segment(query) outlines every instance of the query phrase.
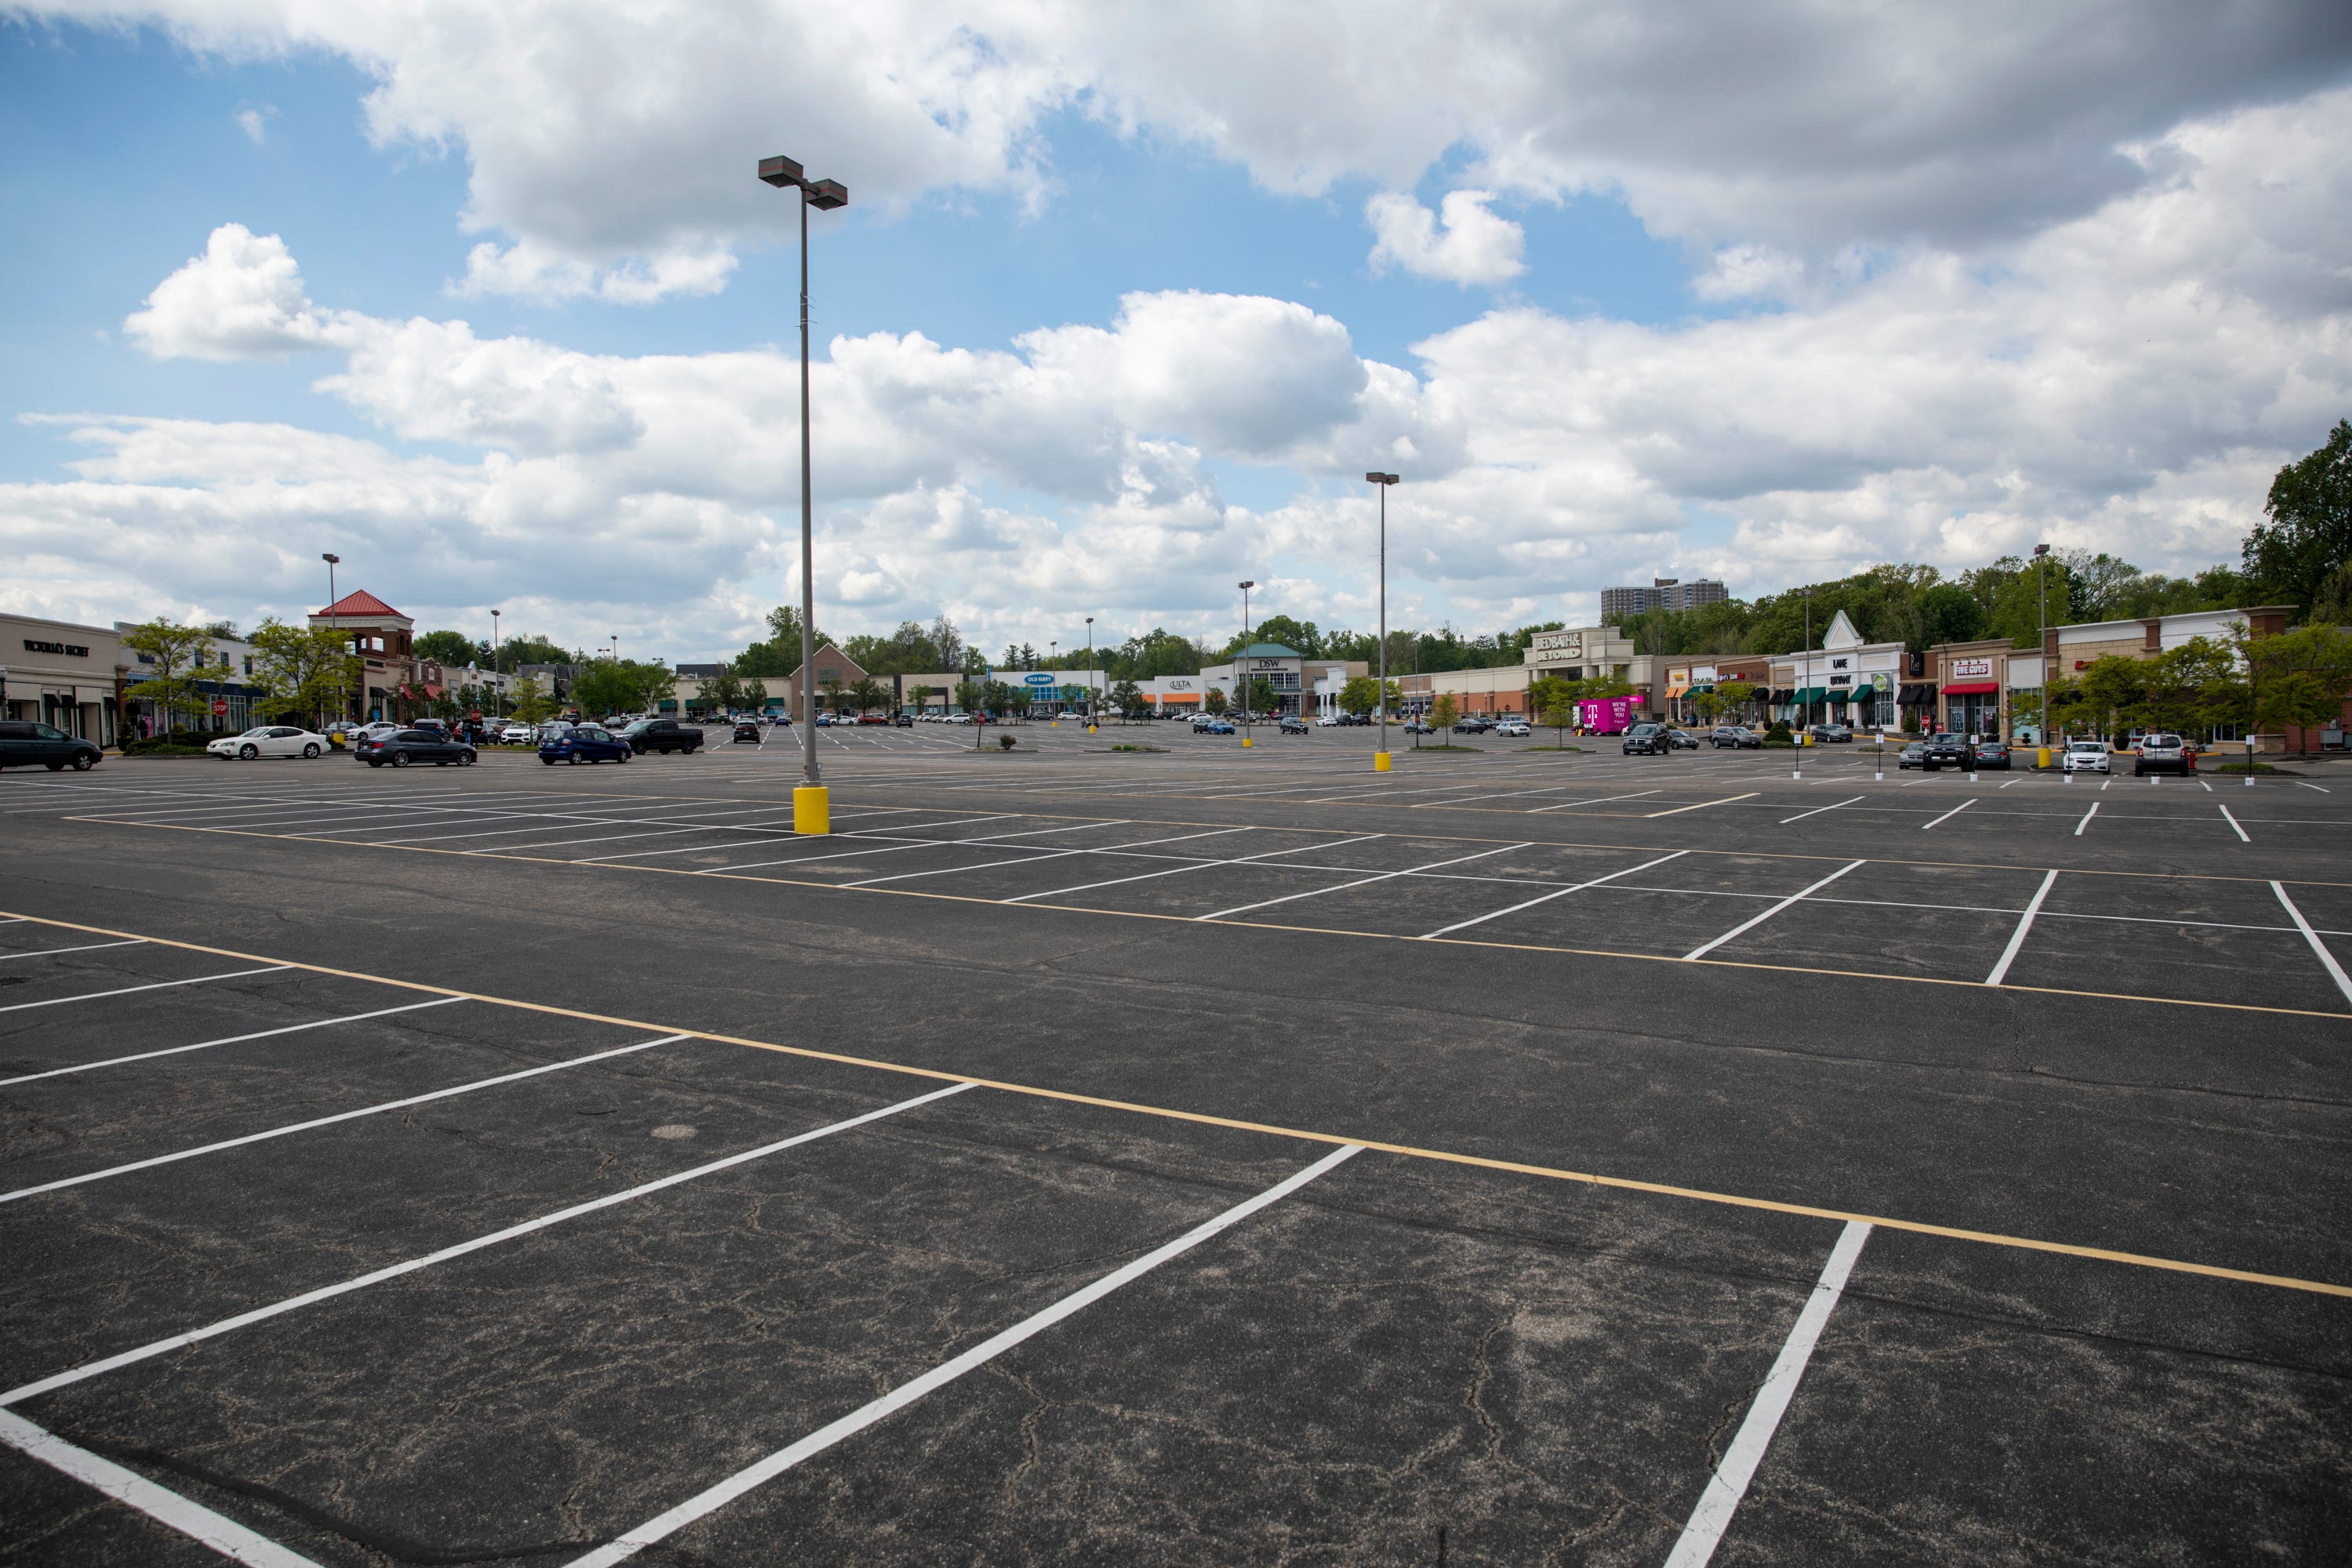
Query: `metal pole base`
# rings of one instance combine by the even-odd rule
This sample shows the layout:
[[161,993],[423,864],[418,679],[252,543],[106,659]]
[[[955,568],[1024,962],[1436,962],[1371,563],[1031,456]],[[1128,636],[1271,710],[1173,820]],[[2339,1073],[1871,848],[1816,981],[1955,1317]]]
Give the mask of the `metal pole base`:
[[1384,750],[1373,753],[1373,771],[1382,773],[1391,772],[1392,767],[1391,754]]
[[809,836],[829,835],[830,831],[829,814],[829,790],[825,785],[803,785],[796,786],[793,792],[793,826],[796,834]]

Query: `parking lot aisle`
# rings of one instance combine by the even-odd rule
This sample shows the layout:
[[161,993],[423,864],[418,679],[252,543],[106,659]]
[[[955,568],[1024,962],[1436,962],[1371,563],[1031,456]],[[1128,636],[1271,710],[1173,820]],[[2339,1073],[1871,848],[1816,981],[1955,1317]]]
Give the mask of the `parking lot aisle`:
[[1574,882],[1522,900],[1468,918],[1424,933],[1423,940],[1434,939],[1491,922],[1569,895],[1662,865],[1689,854],[1688,850],[1677,850],[1584,880]]
[[[990,814],[908,824],[892,823],[879,828],[833,834],[799,840],[800,846],[815,848],[835,840],[848,839],[860,846],[852,849],[794,854],[782,858],[689,868],[695,871],[714,875],[815,861],[859,858],[886,852],[920,850],[968,841],[958,837],[929,838],[916,836],[952,826],[1030,820],[1015,814]],[[726,860],[748,848],[744,845],[701,850],[714,859]]]
[[[1046,889],[998,896],[1001,902],[1020,903],[1060,899],[1115,887],[1132,890],[1121,896],[1120,907],[1138,907],[1131,893],[1138,884],[1193,873],[1214,870],[1229,873],[1219,884],[1228,885],[1236,868],[1267,868],[1267,863],[1285,857],[1325,851],[1371,842],[1385,836],[1376,834],[1336,839],[1319,836],[1308,841],[1231,858],[1202,858],[1184,864]],[[1165,890],[1155,887],[1141,900],[1144,906],[1164,904]],[[1345,875],[1327,867],[1299,867],[1292,874]],[[1280,835],[1279,829],[1246,829],[1240,830]]]
[[769,1456],[574,1561],[577,1568],[604,1568],[626,1560],[730,1504],[749,1492],[975,1370],[1287,1196],[1363,1151],[1353,1144],[1341,1146],[1251,1198],[1235,1205],[1173,1239],[1050,1304],[964,1352]]
[[1197,921],[1222,920],[1302,900],[1339,893],[1404,877],[1414,876],[1526,849],[1532,846],[1518,842],[1397,869],[1381,871],[1329,886],[1286,893],[1193,917]]
[[1979,983],[1999,963],[2001,951],[2045,874],[2026,867],[2015,869],[1872,860],[1837,876],[1834,886],[1799,899],[1714,955],[1743,961],[1784,963],[1792,968]]
[[1864,861],[1855,860],[1783,899],[1684,955],[1688,961],[1701,958],[1768,921],[1864,865]]
[[[1076,856],[1107,854],[1115,851],[1129,853],[1150,847],[1224,836],[1246,829],[1212,829],[1123,842],[1108,847],[1082,846],[1075,847],[1022,846],[1022,852],[1011,858],[892,873],[845,882],[844,887],[861,888],[939,876],[977,873],[1011,867],[1024,867]],[[994,836],[984,841],[961,841],[953,847],[961,848],[972,842],[987,842],[991,849],[1013,847],[1003,841],[1011,836]]]
[[457,997],[437,997],[375,1009],[199,1041],[184,1045],[165,1047],[0,1078],[0,1088],[52,1078],[63,1077],[246,1042],[380,1018],[419,1010],[453,1005],[465,999]]

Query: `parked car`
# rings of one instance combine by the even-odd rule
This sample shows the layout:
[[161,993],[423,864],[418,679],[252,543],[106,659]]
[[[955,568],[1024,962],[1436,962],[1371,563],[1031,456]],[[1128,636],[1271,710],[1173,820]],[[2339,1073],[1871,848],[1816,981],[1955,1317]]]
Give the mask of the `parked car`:
[[1850,743],[1853,737],[1851,728],[1847,725],[1836,723],[1822,723],[1810,726],[1807,732],[1816,743]]
[[914,721],[912,716],[903,712],[899,712],[894,716],[891,721],[893,727],[912,727]]
[[1280,718],[1278,725],[1279,732],[1287,734],[1292,733],[1304,735],[1310,733],[1311,726],[1301,718],[1286,714]]
[[1669,732],[1664,725],[1652,721],[1643,721],[1633,725],[1624,732],[1622,745],[1622,754],[1643,754],[1667,755],[1673,748]]
[[1526,738],[1531,734],[1530,728],[1525,721],[1514,719],[1507,719],[1496,724],[1494,731],[1497,736]]
[[506,744],[527,744],[533,739],[534,731],[531,726],[519,721],[508,722],[499,734],[499,742]]
[[1437,732],[1434,726],[1419,718],[1407,719],[1402,727],[1405,732],[1412,734],[1432,734]]
[[1467,716],[1459,721],[1452,727],[1454,733],[1483,734],[1495,727],[1491,721],[1475,716]]
[[2142,738],[2137,750],[2133,773],[2137,776],[2164,773],[2187,773],[2193,768],[2191,750],[2180,735],[2163,732],[2150,732]]
[[1970,743],[1964,735],[1947,731],[1937,731],[1929,736],[1925,742],[1924,769],[1930,770],[1946,765],[1967,768],[1970,761]]
[[1318,717],[1315,721],[1317,727],[1339,727],[1343,721],[1338,715],[1327,714]]
[[1912,742],[1904,746],[1898,756],[1898,772],[1916,767],[1925,772],[1927,764],[1927,743],[1924,742]]
[[1708,736],[1709,742],[1717,749],[1759,749],[1762,743],[1761,737],[1745,726],[1723,725],[1716,728]]
[[100,760],[100,750],[94,742],[74,737],[51,725],[35,721],[0,721],[0,766],[39,764],[55,773],[69,766],[78,771],[87,771]]
[[2004,744],[1997,741],[1987,740],[1974,743],[1971,766],[1977,770],[2011,771],[2011,751]]
[[643,754],[648,751],[680,752],[690,755],[701,747],[704,737],[699,728],[690,727],[670,719],[646,719],[631,723],[620,732],[620,737],[627,742],[635,754]]
[[763,742],[760,727],[755,721],[742,721],[733,726],[732,742],[739,743],[748,742],[756,745]]
[[238,735],[224,737],[209,743],[205,749],[213,755],[251,761],[262,757],[299,757],[312,760],[321,755],[330,744],[324,736],[292,726],[257,726]]
[[1221,735],[1231,735],[1236,732],[1234,726],[1223,718],[1210,715],[1202,715],[1192,721],[1192,728],[1193,732]]
[[1698,750],[1700,745],[1699,739],[1688,731],[1671,726],[1667,726],[1667,738],[1671,749]]
[[362,740],[354,748],[355,757],[372,767],[392,766],[402,769],[418,762],[429,762],[437,766],[473,764],[477,754],[474,747],[436,731],[417,727],[395,728],[391,733]]
[[2111,753],[2105,742],[2095,739],[2075,739],[2068,742],[2060,761],[2062,772],[2070,773],[2080,771],[2111,773]]
[[568,727],[555,737],[542,742],[538,752],[542,763],[551,766],[559,762],[573,764],[610,760],[625,763],[635,753],[630,742],[598,725],[583,724]]

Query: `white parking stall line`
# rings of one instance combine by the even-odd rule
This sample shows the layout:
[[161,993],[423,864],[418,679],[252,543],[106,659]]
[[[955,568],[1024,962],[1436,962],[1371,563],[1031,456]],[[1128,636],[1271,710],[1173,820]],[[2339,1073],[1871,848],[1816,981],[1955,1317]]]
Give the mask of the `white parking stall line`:
[[[950,847],[966,844],[991,843],[1088,827],[1120,825],[1113,820],[1061,826],[1015,833],[982,836],[961,839],[920,839],[895,843],[898,834],[827,835],[832,838],[855,837],[877,841],[872,847],[818,855],[801,856],[763,862],[698,870],[695,875],[712,875],[773,866],[789,866],[928,848]],[[1020,816],[1001,814],[938,823],[903,826],[903,832],[966,823],[1024,819]]]
[[[572,859],[572,864],[592,864],[736,847],[733,844],[700,844],[652,850],[625,852]],[[788,808],[786,814],[769,822],[730,825],[701,829],[712,833],[768,834],[773,842],[796,837]]]
[[136,1364],[316,1303],[350,1293],[779,1152],[864,1126],[976,1088],[972,1082],[958,1083],[575,1205],[471,1239],[127,1350],[0,1393],[0,1409],[126,1366]]
[[[696,824],[681,824],[676,818],[608,817],[575,814],[527,811],[505,815],[499,826],[468,832],[367,841],[376,846],[425,845],[487,837],[507,837],[533,832],[564,830],[583,826],[699,826]],[[789,809],[775,805],[742,808],[742,814]],[[527,826],[527,819],[534,816],[546,819],[541,827]]]
[[2,1013],[103,999],[137,993],[220,980],[283,972],[294,966],[289,964],[277,964],[259,968],[230,972],[167,982],[158,982],[92,994],[10,1005],[0,1007]]
[[1801,812],[1787,818],[1780,819],[1780,825],[1785,825],[1814,816],[1864,801],[1868,796],[1856,796],[1849,799]]
[[2073,833],[2074,837],[2082,837],[2092,818],[2097,814],[2100,803],[2095,801],[2078,822]]
[[16,959],[51,956],[130,945],[144,944],[148,939],[134,938],[92,944],[83,944],[68,947],[35,950],[0,954],[0,962]]
[[1521,842],[1412,868],[1381,872],[1335,885],[1301,891],[1194,917],[1195,921],[1215,921],[1286,902],[1321,896],[1399,878],[1415,875],[1532,847]]
[[1644,814],[1648,819],[1673,816],[1755,797],[1756,791],[1733,796],[1691,804],[1664,810]]
[[1653,789],[1641,792],[1578,801],[1566,802],[1530,809],[1528,814],[1537,814],[1571,808],[1575,806],[1653,796],[1658,794],[1664,793],[1663,789]]
[[1247,828],[1225,828],[1122,844],[1100,850],[1089,847],[1045,850],[1024,857],[967,866],[946,867],[856,880],[841,884],[845,888],[864,888],[888,882],[968,872],[1009,866],[1025,866],[1077,855],[1119,853],[1155,845],[1195,840],[1251,830]]
[[2225,804],[2219,804],[2219,809],[2221,814],[2231,827],[2241,841],[2246,843],[2251,843],[2251,839],[2239,821]]
[[1430,809],[1494,799],[1515,798],[1556,793],[1590,786],[1582,784],[1558,784],[1538,788],[1453,797],[1445,800],[1415,804],[1411,809]]
[[2209,793],[2212,793],[2212,787],[2210,782],[2204,779],[2200,778],[2196,781]]
[[1867,1222],[1846,1222],[1811,1292],[1717,1469],[1711,1477],[1664,1568],[1706,1568],[1782,1418],[1870,1232]]
[[2347,979],[2346,972],[2287,893],[2282,882],[2274,880],[2270,883],[2277,898],[2347,1000],[2352,1003],[2352,979]]
[[1727,942],[1762,923],[1837,879],[1865,864],[1867,860],[1856,859],[1798,892],[1782,899],[1770,907],[1685,955],[1685,961],[1697,960]]
[[0,1441],[227,1558],[253,1568],[320,1568],[316,1563],[271,1542],[249,1529],[122,1466],[58,1437],[15,1413],[0,1410]]
[[2053,868],[2049,870],[2026,908],[1998,961],[1989,974],[1985,983],[1989,987],[2000,985],[2019,952],[2060,872]]
[[229,1045],[376,1018],[407,1012],[451,1005],[467,998],[452,996],[436,998],[360,1014],[341,1016],[102,1059],[0,1079],[0,1088]]
[[2332,793],[2322,786],[2304,781],[2290,781],[2296,783],[2298,786],[2315,790],[2320,793]]
[[1346,1144],[1282,1181],[983,1341],[966,1351],[729,1477],[602,1547],[572,1561],[567,1568],[611,1568],[720,1509],[755,1489],[953,1382],[1303,1187],[1362,1152],[1360,1145]]
[[1922,831],[1930,829],[1976,804],[1976,797],[1971,797],[1922,826]]
[[593,1063],[693,1037],[690,1034],[674,1034],[666,1037],[338,1113],[0,1194],[1,1204],[195,1158],[386,1111],[435,1101]]
[[1475,914],[1468,920],[1459,920],[1449,926],[1443,926],[1416,940],[1423,942],[1486,923],[1490,920],[1502,920],[1507,914],[1517,914],[1521,910],[1533,910],[1540,902],[1549,902],[1609,881],[1615,881],[1620,877],[1632,877],[1636,872],[1645,872],[1653,865],[1664,865],[1669,860],[1677,860],[1690,852],[1688,848],[1679,848],[1674,853],[1637,865],[1630,865],[1620,872],[1611,872],[1605,877],[1594,877],[1589,881],[1580,881],[1522,902],[1517,902],[1506,910],[1496,910],[1488,914]]
[[[1310,844],[1232,859],[1207,859],[1135,875],[1017,896],[996,901],[1013,904],[1220,867],[1254,864],[1285,855],[1345,847],[1386,837],[1379,833],[1322,844]],[[1223,830],[1229,832],[1255,830],[1244,828]]]

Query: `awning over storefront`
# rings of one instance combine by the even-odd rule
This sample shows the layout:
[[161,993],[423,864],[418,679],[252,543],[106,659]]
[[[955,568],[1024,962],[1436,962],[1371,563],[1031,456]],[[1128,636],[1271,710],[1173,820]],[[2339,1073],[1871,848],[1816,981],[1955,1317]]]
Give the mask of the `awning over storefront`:
[[1853,694],[1850,689],[1840,688],[1832,688],[1826,692],[1826,700],[1831,703],[1843,705],[1848,703],[1852,700]]
[[1824,700],[1827,695],[1827,688],[1808,688],[1797,689],[1790,693],[1788,700],[1797,703],[1819,702]]
[[1905,683],[1899,689],[1897,696],[1898,705],[1914,706],[1931,704],[1936,699],[1937,689],[1934,683]]
[[1790,689],[1775,689],[1769,692],[1767,700],[1773,704],[1785,704],[1792,702],[1796,700],[1796,692]]
[[1944,695],[1978,695],[1997,693],[2000,689],[1998,681],[1984,681],[1946,685],[1942,689]]
[[1664,693],[1666,699],[1673,700],[1683,696],[1691,689],[1687,683],[1668,685]]

